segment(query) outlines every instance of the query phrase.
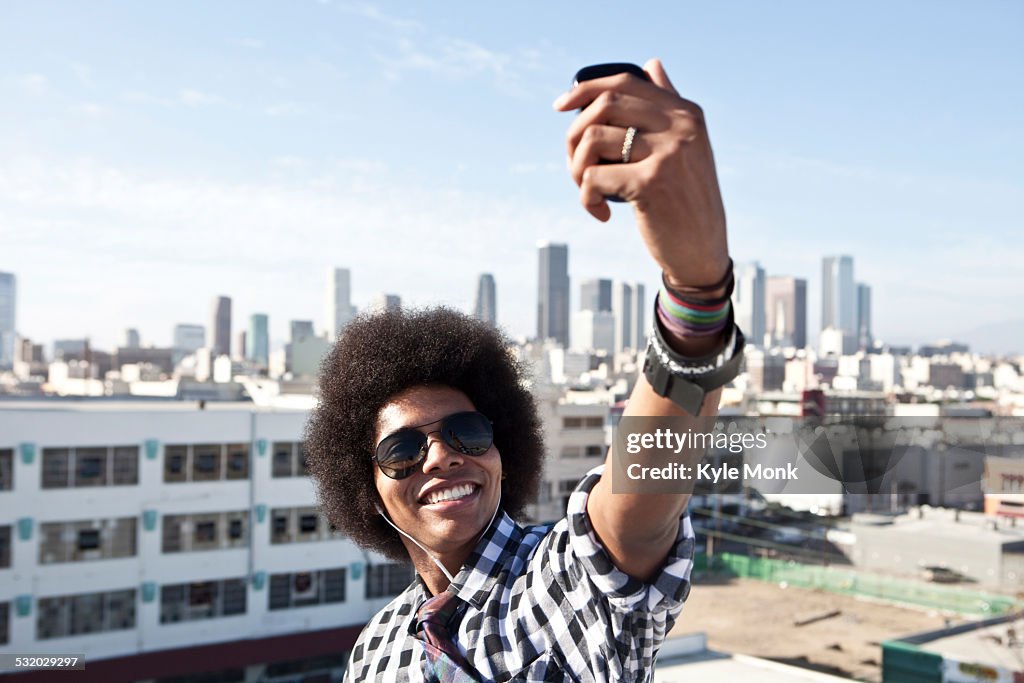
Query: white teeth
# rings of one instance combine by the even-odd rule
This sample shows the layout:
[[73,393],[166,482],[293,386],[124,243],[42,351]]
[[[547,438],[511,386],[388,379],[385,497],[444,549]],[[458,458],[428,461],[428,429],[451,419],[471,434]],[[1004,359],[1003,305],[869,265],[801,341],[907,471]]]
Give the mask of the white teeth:
[[428,495],[426,503],[430,504],[461,499],[473,493],[476,487],[471,484],[465,484],[438,491],[435,491]]

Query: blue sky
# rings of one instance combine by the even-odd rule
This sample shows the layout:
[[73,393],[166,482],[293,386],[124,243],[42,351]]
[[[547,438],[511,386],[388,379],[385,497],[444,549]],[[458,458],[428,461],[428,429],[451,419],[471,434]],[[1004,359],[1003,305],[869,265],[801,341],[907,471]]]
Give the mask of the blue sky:
[[357,305],[386,290],[416,304],[445,303],[469,309],[479,272],[496,274],[499,320],[513,336],[534,333],[537,240],[568,241],[575,300],[581,279],[598,276],[658,282],[625,206],[605,225],[584,213],[564,163],[564,132],[571,117],[549,106],[583,64],[661,57],[680,92],[704,106],[718,162],[735,260],[758,260],[768,273],[807,277],[812,330],[820,315],[820,257],[843,252],[855,258],[855,277],[873,286],[876,336],[898,342],[924,342],[1023,316],[1018,300],[1024,288],[1024,166],[1023,4],[1013,2],[771,3],[544,4],[276,2],[216,3],[99,3],[11,2],[4,5],[0,36],[0,269],[19,275],[18,330],[39,341],[88,335],[101,347],[116,344],[124,327],[139,327],[145,343],[167,344],[174,322],[207,323],[210,298],[222,293],[234,297],[236,330],[251,312],[269,313],[273,338],[284,339],[288,320],[312,318],[322,325],[327,268],[351,267]]

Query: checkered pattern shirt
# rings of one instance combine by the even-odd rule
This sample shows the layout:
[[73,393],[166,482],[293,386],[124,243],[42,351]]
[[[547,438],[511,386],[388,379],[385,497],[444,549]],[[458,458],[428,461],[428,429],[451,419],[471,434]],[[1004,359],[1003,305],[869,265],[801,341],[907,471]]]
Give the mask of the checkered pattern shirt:
[[[598,541],[586,513],[586,500],[604,470],[602,465],[586,474],[569,499],[566,518],[555,524],[521,527],[503,512],[497,517],[451,585],[465,604],[457,630],[453,630],[453,640],[486,681],[557,681],[602,682],[651,681],[657,651],[674,623],[690,590],[694,537],[688,514],[681,517],[677,539],[660,574],[649,584],[630,577],[616,567]],[[419,578],[370,621],[353,649],[345,680],[355,682],[423,681],[423,646],[412,636],[416,631],[416,610],[430,596]]]

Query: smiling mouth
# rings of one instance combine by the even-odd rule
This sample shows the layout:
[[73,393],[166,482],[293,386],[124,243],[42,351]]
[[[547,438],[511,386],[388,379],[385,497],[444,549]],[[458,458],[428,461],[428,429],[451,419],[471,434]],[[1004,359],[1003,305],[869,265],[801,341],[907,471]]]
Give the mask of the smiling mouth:
[[421,502],[426,505],[432,505],[438,503],[457,501],[470,496],[480,489],[479,485],[467,483],[462,485],[452,487],[437,491],[432,492],[423,498]]

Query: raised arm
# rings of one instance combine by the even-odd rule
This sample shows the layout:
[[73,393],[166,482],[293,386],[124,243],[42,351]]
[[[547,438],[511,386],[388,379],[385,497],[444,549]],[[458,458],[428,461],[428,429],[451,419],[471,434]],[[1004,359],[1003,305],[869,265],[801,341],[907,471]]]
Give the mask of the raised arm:
[[[731,266],[728,251],[725,216],[703,112],[698,105],[680,97],[658,60],[650,60],[644,67],[652,82],[624,74],[583,82],[555,101],[555,108],[565,112],[585,106],[568,130],[568,150],[571,172],[580,189],[581,204],[598,220],[605,221],[612,215],[605,196],[618,196],[632,203],[639,231],[652,257],[662,269],[669,289],[691,293],[690,298],[713,300],[726,294],[725,287],[708,288],[721,282]],[[595,531],[617,567],[635,578],[650,579],[657,573],[677,537],[679,518],[689,499],[685,494],[612,494],[611,455],[609,451],[605,474],[589,496],[587,510]],[[732,330],[703,337],[676,326],[661,328],[666,342],[676,353],[693,359],[721,351]],[[641,372],[624,415],[695,417],[671,401],[657,394]],[[717,415],[721,391],[708,392],[698,414]],[[599,164],[600,160],[623,161],[626,156],[629,163]],[[625,142],[631,127],[636,129],[630,145]]]

